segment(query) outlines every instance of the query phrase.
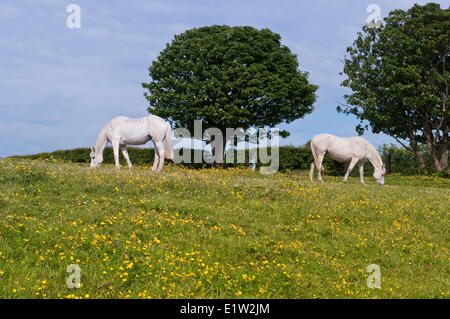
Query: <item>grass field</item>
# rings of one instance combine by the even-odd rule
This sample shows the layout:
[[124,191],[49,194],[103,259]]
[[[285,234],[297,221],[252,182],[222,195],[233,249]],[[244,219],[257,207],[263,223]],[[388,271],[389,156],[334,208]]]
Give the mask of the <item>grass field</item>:
[[[194,170],[170,165],[160,174],[152,173],[149,166],[117,171],[109,164],[93,170],[83,165],[62,163],[50,160],[38,161],[2,159],[0,163],[0,298],[449,298],[450,261],[449,244],[450,180],[441,178],[420,176],[387,176],[385,187],[377,187],[372,177],[366,177],[366,186],[359,185],[359,178],[353,177],[345,184],[340,177],[325,176],[325,184],[310,183],[305,172],[293,172],[263,175],[245,168]],[[381,270],[381,289],[368,289],[366,266],[377,263]],[[77,263],[81,270],[81,288],[68,288],[66,266]]]

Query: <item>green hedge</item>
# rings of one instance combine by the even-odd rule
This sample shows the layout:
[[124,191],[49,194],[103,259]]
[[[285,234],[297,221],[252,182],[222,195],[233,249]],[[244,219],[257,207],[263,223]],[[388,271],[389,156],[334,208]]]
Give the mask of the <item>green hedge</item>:
[[[285,146],[279,148],[279,166],[280,171],[295,170],[309,170],[313,159],[309,144],[301,147]],[[418,167],[414,154],[401,148],[391,145],[384,145],[378,149],[385,163],[386,158],[386,154],[391,153],[391,172],[409,175],[420,173]],[[59,150],[55,152],[21,156],[21,158],[34,159],[44,159],[52,157],[65,162],[80,163],[89,163],[90,148],[78,148],[70,150]],[[131,160],[134,165],[152,165],[154,157],[154,149],[146,148],[136,148],[130,147],[128,150]],[[324,160],[325,174],[332,175],[344,175],[344,164],[334,161],[327,155]],[[106,147],[104,153],[104,163],[113,164],[114,162],[113,152],[111,147]],[[193,168],[205,168],[211,166],[203,161],[202,163],[182,163],[179,164]],[[225,163],[225,167],[230,167],[244,165],[250,165],[248,157],[250,151],[246,150],[246,154],[245,163],[241,164],[231,163]],[[181,156],[186,152],[191,152],[191,159],[194,160],[194,153],[201,152],[201,150],[184,149],[180,150],[174,150],[174,153],[179,152]],[[365,175],[369,176],[373,174],[373,168],[368,161],[365,165]],[[423,153],[428,168],[430,173],[434,171],[430,162],[425,152]],[[356,166],[351,174],[356,177],[359,173]],[[120,153],[120,161],[122,165],[126,164],[122,155]],[[258,160],[257,167],[262,165]]]
[[[309,146],[297,147],[286,146],[279,148],[279,163],[281,171],[292,170],[300,170],[309,169],[313,159]],[[42,153],[30,155],[20,156],[21,158],[32,159],[47,159],[52,157],[57,160],[74,163],[84,163],[88,164],[90,161],[90,148],[78,148],[70,150],[60,150],[49,153]],[[130,147],[128,152],[133,165],[152,165],[154,157],[154,149],[146,148],[134,148]],[[336,175],[343,175],[344,167],[343,163],[337,163],[326,155],[323,165],[325,166],[327,174]],[[104,149],[104,163],[113,164],[114,162],[113,152],[111,146]],[[180,163],[182,165],[194,168],[204,168],[212,165],[204,163]],[[201,152],[201,150],[183,149],[179,150],[174,150],[174,153],[178,151],[180,155],[190,151],[193,162],[195,152]],[[250,165],[248,157],[249,151],[246,149],[246,158],[245,163],[241,164],[231,163],[225,163],[226,167],[246,165]],[[120,153],[120,161],[121,165],[126,165],[125,160]],[[264,165],[259,162],[255,164],[258,167]],[[270,148],[268,153],[270,154]]]
[[[30,155],[21,156],[22,158],[31,159],[47,159],[53,157],[54,159],[72,163],[90,163],[90,156],[91,148],[75,148],[77,149],[65,150],[60,150],[49,153],[42,153]],[[152,163],[154,156],[154,149],[146,148],[128,148],[128,152],[131,160],[133,164],[142,165]],[[111,147],[106,147],[103,154],[104,159],[103,163],[112,164],[114,163],[113,151]],[[125,165],[126,163],[121,153],[119,157],[121,165]]]

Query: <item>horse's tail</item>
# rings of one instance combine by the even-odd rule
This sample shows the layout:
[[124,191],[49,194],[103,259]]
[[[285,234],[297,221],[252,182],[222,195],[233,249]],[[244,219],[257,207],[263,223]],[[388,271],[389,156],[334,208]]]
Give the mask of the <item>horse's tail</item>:
[[173,156],[172,143],[172,138],[171,125],[168,123],[167,122],[165,137],[164,136],[165,142],[165,151],[164,149],[165,158],[173,160]]
[[314,160],[314,164],[316,168],[318,171],[322,172],[324,171],[324,167],[323,166],[319,164],[318,159],[318,155],[316,149],[316,147],[314,145],[314,141],[312,140],[310,144],[311,149]]

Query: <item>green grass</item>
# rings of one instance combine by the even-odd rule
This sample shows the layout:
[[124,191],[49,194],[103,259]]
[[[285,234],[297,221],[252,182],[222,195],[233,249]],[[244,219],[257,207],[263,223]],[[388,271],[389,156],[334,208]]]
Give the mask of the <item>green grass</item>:
[[[66,164],[50,160],[40,161],[5,159],[0,161],[0,298],[271,298],[449,298],[449,242],[450,180],[441,178],[421,176],[387,176],[384,187],[376,187],[373,178],[366,177],[366,185],[360,185],[357,176],[344,183],[341,177],[324,176],[325,183],[308,183],[306,172],[263,175],[244,168],[195,170],[170,165],[160,174],[152,173],[149,166],[136,166],[131,172],[126,169],[117,172],[110,164],[91,170],[84,164]],[[381,267],[381,289],[368,289],[366,267],[375,263]],[[77,263],[81,270],[81,288],[68,289],[66,266]]]

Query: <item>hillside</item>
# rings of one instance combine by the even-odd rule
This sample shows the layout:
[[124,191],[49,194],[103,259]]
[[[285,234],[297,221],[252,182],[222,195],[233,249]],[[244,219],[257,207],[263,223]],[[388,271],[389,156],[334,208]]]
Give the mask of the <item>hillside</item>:
[[[450,183],[448,179],[423,176],[387,176],[385,187],[377,187],[370,176],[363,187],[354,176],[345,184],[341,177],[326,176],[324,184],[310,183],[304,173],[280,173],[273,175],[262,175],[247,168],[211,169],[197,170],[171,164],[160,174],[152,173],[149,166],[137,166],[131,171],[124,169],[117,172],[110,164],[91,170],[86,164],[66,163],[54,159],[30,160],[14,158],[0,161],[0,298],[339,298],[449,298],[449,239]],[[70,289],[65,285],[69,273],[65,271],[69,264],[78,264],[81,270],[81,289]],[[366,267],[375,263],[381,267],[381,289],[368,289],[366,282],[368,275]]]

